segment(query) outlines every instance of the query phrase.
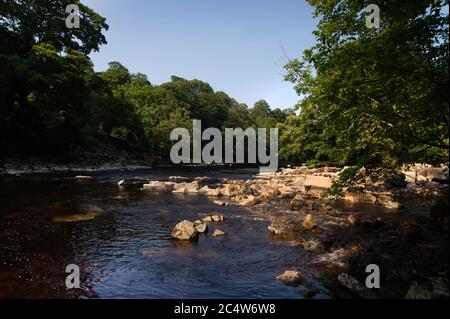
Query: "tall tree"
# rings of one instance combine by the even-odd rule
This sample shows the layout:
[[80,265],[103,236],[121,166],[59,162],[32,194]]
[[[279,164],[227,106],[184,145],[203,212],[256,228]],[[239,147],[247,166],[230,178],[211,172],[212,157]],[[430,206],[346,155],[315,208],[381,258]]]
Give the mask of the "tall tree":
[[304,97],[299,105],[302,120],[314,121],[321,127],[315,138],[323,142],[313,157],[318,158],[317,153],[328,153],[333,149],[341,154],[339,162],[366,165],[396,165],[400,163],[415,161],[444,162],[448,160],[449,136],[448,53],[448,13],[443,10],[448,4],[447,0],[408,1],[394,0],[378,2],[381,14],[380,28],[367,28],[364,10],[372,1],[340,0],[309,0],[315,8],[315,16],[320,18],[317,28],[314,32],[317,42],[312,48],[305,51],[302,58],[290,61],[285,67],[287,71],[286,79],[293,82],[298,93]]

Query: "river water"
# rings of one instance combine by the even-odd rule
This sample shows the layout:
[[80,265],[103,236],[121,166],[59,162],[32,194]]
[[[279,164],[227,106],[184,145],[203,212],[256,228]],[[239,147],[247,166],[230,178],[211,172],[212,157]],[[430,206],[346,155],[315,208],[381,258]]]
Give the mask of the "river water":
[[[266,228],[271,222],[265,215],[241,206],[219,207],[213,203],[212,199],[200,194],[185,195],[142,191],[137,188],[123,189],[116,185],[119,180],[138,176],[151,180],[164,180],[171,176],[226,178],[233,179],[252,179],[258,171],[249,169],[222,170],[176,170],[121,171],[94,173],[92,180],[74,180],[75,173],[35,175],[0,178],[0,298],[306,298],[304,297],[327,298],[334,296],[317,279],[317,271],[304,267],[309,256],[301,246],[292,241],[273,238]],[[182,220],[196,220],[213,213],[224,214],[224,222],[210,224],[208,233],[200,235],[197,243],[171,241],[170,235],[172,228]],[[419,200],[408,203],[408,209],[396,213],[373,205],[349,205],[335,202],[335,208],[364,214],[381,214],[395,218],[413,218],[419,214],[427,214],[430,203]],[[275,277],[290,269],[300,269],[307,279],[306,284],[294,287],[276,281]],[[79,265],[81,272],[81,289],[66,289],[66,266],[70,264]],[[217,228],[225,232],[223,237],[211,237],[212,232]],[[310,294],[312,286],[315,293]]]
[[[291,287],[276,281],[275,277],[298,264],[302,257],[302,250],[288,242],[273,239],[267,230],[269,222],[243,207],[219,207],[203,195],[179,195],[168,193],[155,194],[136,189],[126,190],[120,189],[116,184],[120,179],[138,176],[155,180],[166,178],[170,175],[223,177],[232,178],[251,178],[256,171],[244,170],[229,172],[223,171],[152,171],[96,173],[93,180],[75,181],[72,174],[0,178],[0,298],[77,298],[81,297],[96,298],[303,298],[308,287]],[[170,234],[175,224],[184,219],[192,220],[199,219],[213,212],[224,214],[225,222],[210,225],[208,234],[201,234],[197,243],[172,242]],[[81,270],[81,289],[69,292],[65,287],[65,267],[69,264],[77,264]],[[85,212],[94,211],[86,220],[62,222],[61,217]],[[210,236],[216,227],[225,232],[225,236],[218,238]],[[322,289],[314,298],[327,298],[327,292]]]

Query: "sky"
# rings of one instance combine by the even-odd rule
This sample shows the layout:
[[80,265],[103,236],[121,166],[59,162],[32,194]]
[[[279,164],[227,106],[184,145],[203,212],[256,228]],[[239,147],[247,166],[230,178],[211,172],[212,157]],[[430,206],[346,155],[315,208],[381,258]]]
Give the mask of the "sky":
[[283,67],[289,59],[300,57],[303,50],[312,46],[314,42],[313,31],[317,22],[312,18],[312,8],[303,0],[103,0],[83,0],[82,2],[106,18],[109,29],[105,34],[108,43],[90,55],[96,71],[106,70],[109,61],[118,61],[134,73],[140,72],[148,75],[150,82],[156,85],[169,81],[172,74],[188,79],[198,79],[209,83],[215,91],[223,91],[239,102],[246,103],[250,108],[257,100],[264,99],[274,108],[291,108],[300,100],[293,88],[293,84],[283,80]]

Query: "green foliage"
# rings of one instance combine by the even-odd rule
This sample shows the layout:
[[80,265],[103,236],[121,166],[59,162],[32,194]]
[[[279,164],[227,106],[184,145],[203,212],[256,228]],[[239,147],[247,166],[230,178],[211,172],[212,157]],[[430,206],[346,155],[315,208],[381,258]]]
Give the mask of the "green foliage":
[[323,193],[323,197],[333,196],[340,197],[342,196],[342,192],[344,188],[349,186],[353,184],[358,178],[358,172],[360,168],[361,167],[353,166],[355,167],[350,167],[343,170],[340,175],[340,178],[332,183],[332,188]]
[[[297,93],[304,97],[298,106],[300,114],[296,129],[287,127],[291,123],[285,123],[284,130],[287,134],[294,133],[296,137],[285,137],[281,147],[291,150],[296,147],[288,144],[294,142],[301,150],[295,155],[306,161],[330,162],[341,165],[396,166],[402,163],[421,161],[435,163],[448,161],[449,138],[448,133],[449,106],[448,83],[448,12],[445,16],[442,10],[449,1],[422,1],[418,2],[388,1],[380,3],[381,25],[380,29],[370,29],[365,26],[365,15],[362,11],[371,1],[326,1],[310,0],[311,5],[315,6],[315,15],[321,19],[314,33],[318,43],[304,52],[302,59],[291,60],[286,66],[286,79],[294,83]],[[295,152],[282,152],[288,160]]]
[[[95,73],[88,54],[107,42],[102,32],[108,29],[105,19],[78,1],[68,0],[5,0],[0,3],[0,148],[3,156],[18,155],[50,155],[65,154],[74,148],[114,144],[161,159],[167,159],[171,145],[168,134],[175,127],[191,127],[192,119],[202,120],[203,127],[232,128],[258,127],[265,128],[278,127],[280,132],[280,159],[286,163],[328,164],[362,166],[394,166],[410,162],[442,163],[448,160],[449,139],[448,134],[449,105],[448,80],[448,13],[442,12],[448,1],[405,2],[398,0],[380,2],[382,23],[378,30],[365,27],[365,14],[362,10],[370,1],[309,0],[319,21],[315,34],[318,43],[304,52],[302,58],[290,61],[286,66],[286,80],[293,82],[302,100],[296,107],[299,116],[292,110],[272,109],[266,101],[260,100],[251,108],[234,100],[225,93],[216,91],[206,82],[173,76],[169,82],[154,86],[143,73],[132,73],[118,61],[110,62],[107,71]],[[65,7],[72,3],[79,4],[83,21],[80,29],[67,29]],[[342,185],[336,185],[336,191],[352,179],[350,170]]]

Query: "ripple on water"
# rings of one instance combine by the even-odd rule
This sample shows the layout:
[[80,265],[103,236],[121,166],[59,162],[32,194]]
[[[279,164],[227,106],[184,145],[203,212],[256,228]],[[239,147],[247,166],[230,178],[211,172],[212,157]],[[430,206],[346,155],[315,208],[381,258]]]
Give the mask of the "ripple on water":
[[[115,178],[96,178],[88,183],[75,183],[70,179],[62,180],[58,179],[21,181],[18,185],[9,185],[10,189],[0,189],[7,196],[17,204],[13,207],[3,206],[4,212],[20,212],[20,207],[35,207],[32,214],[18,215],[12,220],[0,219],[0,229],[12,229],[18,235],[14,237],[14,245],[8,240],[0,242],[0,256],[27,256],[44,254],[52,260],[57,271],[69,263],[82,264],[84,285],[101,298],[212,298],[300,298],[302,287],[288,287],[276,281],[274,277],[295,265],[302,256],[298,248],[274,242],[267,230],[268,220],[261,218],[242,207],[218,207],[208,198],[200,195],[180,196],[165,194],[154,195],[133,190],[127,191],[119,190],[113,182]],[[224,222],[210,224],[210,232],[201,234],[197,243],[171,242],[170,233],[175,224],[184,219],[193,220],[198,219],[215,211],[225,215]],[[84,205],[96,205],[102,212],[93,216],[80,209]],[[12,257],[8,260],[17,269],[25,269],[25,262],[15,262]],[[210,235],[217,227],[226,234],[218,239]],[[20,196],[19,189],[27,190],[27,197]],[[65,216],[67,222],[57,222],[61,216]],[[69,207],[79,207],[72,211]],[[183,175],[171,172],[170,175]],[[25,237],[31,233],[33,238]]]

